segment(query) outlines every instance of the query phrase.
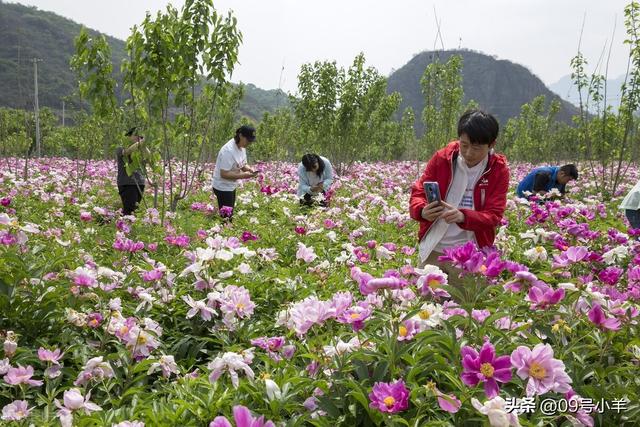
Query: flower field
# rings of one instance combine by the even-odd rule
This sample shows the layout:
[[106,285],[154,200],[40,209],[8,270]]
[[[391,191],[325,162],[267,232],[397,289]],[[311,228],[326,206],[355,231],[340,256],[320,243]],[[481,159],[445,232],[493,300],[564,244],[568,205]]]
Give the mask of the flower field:
[[[300,208],[296,196],[296,164],[260,163],[261,176],[239,188],[233,224],[220,220],[210,188],[210,173],[203,176],[198,189],[162,221],[149,187],[135,217],[120,217],[113,161],[94,161],[87,165],[62,158],[32,162],[28,179],[4,166],[0,170],[0,394],[1,425],[72,426],[145,426],[378,425],[437,426],[640,425],[640,304],[640,230],[630,230],[617,203],[640,176],[632,167],[616,199],[603,204],[585,170],[572,186],[567,200],[528,204],[510,192],[507,211],[496,240],[497,250],[481,252],[470,243],[445,254],[465,277],[464,289],[447,286],[447,275],[432,265],[418,270],[417,225],[408,215],[409,188],[419,173],[416,162],[358,163],[334,181],[329,208]],[[531,165],[512,166],[512,190]]]

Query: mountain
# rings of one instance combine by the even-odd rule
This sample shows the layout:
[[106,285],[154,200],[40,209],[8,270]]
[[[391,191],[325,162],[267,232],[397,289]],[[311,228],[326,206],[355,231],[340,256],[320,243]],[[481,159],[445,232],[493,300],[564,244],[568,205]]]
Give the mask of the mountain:
[[388,92],[398,91],[402,96],[401,112],[407,107],[412,107],[416,117],[416,133],[423,134],[423,126],[421,119],[424,102],[420,81],[427,66],[437,58],[442,62],[446,62],[451,55],[461,55],[463,59],[462,78],[463,76],[464,102],[475,100],[483,110],[493,113],[501,124],[505,125],[507,120],[518,115],[522,105],[529,102],[539,95],[545,95],[547,100],[558,99],[563,103],[557,119],[570,123],[572,116],[578,113],[577,108],[548,89],[542,81],[523,66],[506,60],[499,60],[491,56],[476,51],[464,50],[426,51],[416,55],[405,65],[391,74],[388,79]]
[[[565,100],[575,105],[579,105],[580,100],[577,89],[572,80],[570,75],[566,75],[554,83],[549,85],[550,89]],[[625,75],[622,75],[612,79],[607,79],[607,104],[613,106],[615,110],[619,106],[621,94],[620,89],[625,80]],[[582,96],[585,96],[584,91]]]
[[[39,107],[49,107],[55,111],[61,110],[63,98],[72,94],[77,88],[76,78],[69,65],[70,58],[75,53],[74,40],[82,28],[80,24],[51,12],[41,11],[36,8],[13,3],[7,3],[0,1],[0,106],[14,108],[33,109],[34,101],[34,69],[32,58],[42,59],[38,64]],[[266,110],[270,112],[280,107],[289,107],[288,97],[281,90],[264,90],[247,83],[245,87],[245,95],[241,101],[239,114],[258,121]],[[117,96],[120,97],[121,80],[120,65],[125,56],[125,42],[110,36],[105,36],[111,48],[114,67],[114,76],[118,82]],[[88,30],[93,35],[99,35],[98,31]]]

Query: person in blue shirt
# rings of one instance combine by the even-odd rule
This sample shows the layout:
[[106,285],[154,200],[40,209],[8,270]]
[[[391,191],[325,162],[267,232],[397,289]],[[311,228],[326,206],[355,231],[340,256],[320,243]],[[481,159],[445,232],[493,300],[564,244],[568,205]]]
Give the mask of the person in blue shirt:
[[298,168],[298,173],[299,181],[297,194],[301,205],[312,206],[315,198],[321,194],[323,196],[320,201],[320,206],[327,206],[326,194],[333,181],[333,169],[331,163],[327,158],[314,154],[304,154]]
[[528,198],[525,192],[533,194],[544,194],[555,188],[564,196],[567,183],[578,178],[578,170],[574,164],[568,164],[560,167],[556,166],[539,167],[532,170],[519,184],[517,188],[517,196],[523,198]]

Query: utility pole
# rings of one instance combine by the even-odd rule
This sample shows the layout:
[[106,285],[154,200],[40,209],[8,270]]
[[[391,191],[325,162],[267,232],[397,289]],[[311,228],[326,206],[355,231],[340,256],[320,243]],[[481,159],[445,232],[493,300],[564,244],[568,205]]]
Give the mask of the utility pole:
[[37,63],[43,61],[37,58],[33,58],[32,60],[34,64],[34,78],[35,100],[34,104],[36,135],[36,155],[38,158],[41,157],[41,147],[40,134],[39,111],[38,88],[38,74]]
[[66,101],[62,100],[62,127],[65,127],[65,102]]

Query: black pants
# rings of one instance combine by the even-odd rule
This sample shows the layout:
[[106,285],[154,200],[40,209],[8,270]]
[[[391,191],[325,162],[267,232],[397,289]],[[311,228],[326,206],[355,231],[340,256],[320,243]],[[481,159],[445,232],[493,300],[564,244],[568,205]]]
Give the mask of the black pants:
[[[313,206],[314,202],[312,194],[306,193],[302,199],[300,199],[300,205],[309,206]],[[319,202],[320,206],[326,207],[327,205],[327,200],[325,199]],[[323,190],[322,194],[326,197],[326,194]]]
[[128,215],[132,214],[135,209],[142,199],[143,194],[145,187],[144,185],[124,185],[118,187],[119,194],[121,198],[123,207],[123,215]]
[[[217,199],[219,209],[222,209],[223,205],[234,209],[235,205],[236,195],[236,190],[230,191],[223,191],[213,188],[214,193]],[[228,215],[221,215],[224,217],[232,218],[233,211]]]

